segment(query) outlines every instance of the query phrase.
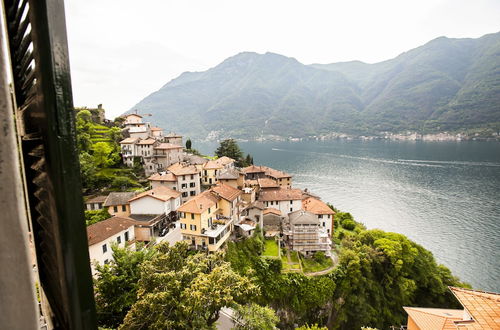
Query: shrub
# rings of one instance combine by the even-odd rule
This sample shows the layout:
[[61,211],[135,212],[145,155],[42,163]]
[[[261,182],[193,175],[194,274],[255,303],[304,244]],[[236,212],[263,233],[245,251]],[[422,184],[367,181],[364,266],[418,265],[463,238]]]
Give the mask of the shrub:
[[345,220],[341,223],[341,224],[344,229],[349,230],[354,230],[354,229],[356,226],[355,222],[353,220],[349,219]]
[[326,259],[325,253],[320,251],[318,252],[316,252],[313,257],[316,262],[322,264]]

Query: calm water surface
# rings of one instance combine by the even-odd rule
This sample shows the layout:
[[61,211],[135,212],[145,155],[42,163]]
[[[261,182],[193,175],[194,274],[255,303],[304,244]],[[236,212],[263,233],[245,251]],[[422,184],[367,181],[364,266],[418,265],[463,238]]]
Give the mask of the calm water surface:
[[[351,212],[357,220],[363,222],[369,228],[377,228],[404,234],[433,252],[439,262],[447,266],[458,276],[478,289],[500,292],[500,142],[399,142],[377,141],[349,141],[335,140],[321,142],[315,141],[293,142],[255,142],[239,143],[244,151],[253,155],[255,163],[269,166],[289,172],[294,176],[294,185],[300,188],[308,188],[341,210]],[[193,145],[205,154],[212,154],[217,144],[206,143]]]

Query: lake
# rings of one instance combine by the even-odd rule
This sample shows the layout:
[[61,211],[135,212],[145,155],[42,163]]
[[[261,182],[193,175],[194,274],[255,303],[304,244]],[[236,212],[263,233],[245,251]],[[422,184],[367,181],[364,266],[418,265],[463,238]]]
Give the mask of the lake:
[[[332,140],[327,141],[275,142],[240,142],[241,149],[253,156],[255,165],[265,165],[288,172],[293,175],[294,187],[308,188],[324,200],[331,203],[340,210],[352,213],[356,220],[362,222],[369,228],[376,228],[401,233],[433,252],[439,263],[444,264],[463,280],[472,284],[475,289],[500,292],[500,142],[463,141],[459,142],[383,141]],[[203,153],[213,155],[217,143],[194,143],[194,147]]]

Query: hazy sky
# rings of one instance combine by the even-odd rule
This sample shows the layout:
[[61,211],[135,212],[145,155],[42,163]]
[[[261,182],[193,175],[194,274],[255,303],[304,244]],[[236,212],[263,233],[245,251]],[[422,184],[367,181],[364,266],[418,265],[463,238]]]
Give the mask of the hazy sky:
[[365,0],[326,1],[260,0],[245,1],[233,0],[222,1],[216,0],[69,0],[65,2],[73,85],[74,102],[76,106],[95,106],[102,102],[107,112],[107,117],[112,118],[129,109],[142,99],[185,71],[202,71],[214,66],[228,57],[243,51],[273,52],[296,58],[304,64],[359,60],[371,63],[389,59],[439,36],[456,37],[478,37],[484,34],[500,31],[500,0]]

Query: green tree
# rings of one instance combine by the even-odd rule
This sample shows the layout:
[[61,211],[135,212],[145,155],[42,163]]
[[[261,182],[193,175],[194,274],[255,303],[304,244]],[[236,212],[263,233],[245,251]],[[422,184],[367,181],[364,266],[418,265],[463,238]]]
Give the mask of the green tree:
[[113,154],[113,148],[108,143],[104,142],[97,142],[92,147],[94,163],[97,167],[104,168],[108,167],[115,164],[116,162],[115,156]]
[[119,127],[112,127],[108,130],[107,135],[107,137],[112,141],[113,141],[114,146],[119,149],[119,143],[123,138],[121,130]]
[[79,154],[80,170],[80,174],[83,188],[86,189],[90,188],[95,182],[95,176],[97,169],[95,165],[93,157],[89,153],[85,152],[80,152]]
[[321,327],[316,324],[312,325],[306,325],[298,327],[294,330],[328,330],[328,328],[326,327]]
[[101,209],[103,210],[91,210],[85,211],[85,216],[86,226],[88,226],[96,223],[110,218],[111,216],[106,208]]
[[150,260],[155,253],[153,249],[144,248],[140,245],[136,251],[129,249],[112,246],[113,254],[113,259],[108,265],[96,265],[97,275],[94,281],[96,308],[99,327],[117,328],[122,323],[125,316],[137,299],[137,293],[138,283],[140,276],[140,265],[146,260]]
[[187,150],[191,150],[192,146],[192,142],[190,138],[189,137],[186,141],[186,148]]
[[219,158],[224,156],[229,157],[237,161],[236,166],[240,166],[240,164],[243,160],[243,153],[240,148],[236,141],[233,139],[228,139],[221,141],[219,147],[216,149],[215,154]]
[[276,315],[273,309],[255,304],[256,303],[251,303],[246,305],[237,305],[235,309],[236,311],[236,322],[235,329],[244,330],[270,330],[274,329],[279,321],[279,319]]
[[176,328],[203,329],[212,327],[218,317],[219,312],[222,307],[245,301],[258,292],[257,288],[249,279],[238,274],[231,269],[230,264],[223,260],[221,253],[210,254],[198,253],[193,255],[189,250],[186,242],[180,242],[171,247],[167,244],[161,244],[155,247],[157,253],[152,260],[148,261],[143,264],[138,291],[138,299],[126,316],[121,329],[169,329]]

